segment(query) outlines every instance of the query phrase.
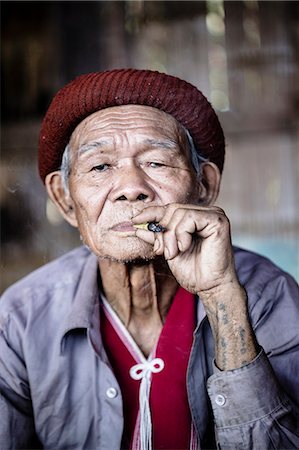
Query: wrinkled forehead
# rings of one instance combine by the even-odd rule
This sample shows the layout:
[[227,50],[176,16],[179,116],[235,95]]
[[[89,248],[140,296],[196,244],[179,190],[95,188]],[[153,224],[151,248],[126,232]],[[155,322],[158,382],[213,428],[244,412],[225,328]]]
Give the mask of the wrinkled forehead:
[[91,114],[78,125],[73,132],[70,139],[70,145],[73,150],[77,150],[89,142],[97,139],[101,136],[113,137],[118,133],[128,132],[132,135],[157,136],[166,138],[178,143],[180,145],[186,143],[186,134],[184,129],[175,118],[168,114],[153,107],[137,105],[124,105],[104,109]]

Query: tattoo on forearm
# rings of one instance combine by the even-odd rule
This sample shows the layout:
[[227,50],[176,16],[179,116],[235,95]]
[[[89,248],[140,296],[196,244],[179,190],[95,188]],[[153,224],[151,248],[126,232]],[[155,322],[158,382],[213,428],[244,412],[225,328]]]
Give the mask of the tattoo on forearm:
[[[225,302],[219,302],[211,317],[211,323],[216,344],[216,360],[222,370],[228,370],[236,367],[240,367],[247,364],[251,361],[254,355],[254,348],[251,342],[252,338],[249,331],[243,324],[243,319],[242,315],[238,316],[230,309],[230,305],[226,305]],[[211,310],[206,312],[210,314]]]
[[223,370],[225,370],[227,366],[227,344],[225,338],[222,337],[221,340],[222,355],[221,356],[222,366]]
[[235,294],[235,291],[222,294],[221,291],[219,296],[202,298],[205,309],[213,334],[215,345],[215,361],[218,367],[222,370],[231,370],[242,367],[250,362],[256,357],[258,349],[248,316],[245,291],[241,289],[237,289]]
[[247,352],[247,348],[245,336],[245,329],[241,327],[240,326],[239,330],[241,346],[240,349],[241,354],[243,354],[243,355]]
[[219,309],[221,312],[222,313],[221,318],[223,324],[226,325],[229,323],[228,317],[226,309],[226,306],[222,303],[219,304]]

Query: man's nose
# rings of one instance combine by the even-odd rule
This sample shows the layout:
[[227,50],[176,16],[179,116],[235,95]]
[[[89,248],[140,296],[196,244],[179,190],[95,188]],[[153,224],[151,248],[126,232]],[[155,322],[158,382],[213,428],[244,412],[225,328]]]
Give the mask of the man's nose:
[[144,201],[149,202],[153,200],[155,194],[152,188],[146,180],[147,176],[141,168],[135,166],[131,167],[122,168],[116,175],[117,179],[113,189],[110,194],[111,201]]

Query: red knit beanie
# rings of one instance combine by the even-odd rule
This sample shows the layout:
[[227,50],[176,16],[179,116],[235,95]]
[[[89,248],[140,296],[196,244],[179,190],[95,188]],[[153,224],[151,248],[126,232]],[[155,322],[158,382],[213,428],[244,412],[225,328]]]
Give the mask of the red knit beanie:
[[151,106],[170,114],[179,122],[188,129],[194,141],[195,147],[200,154],[216,164],[222,172],[223,167],[225,148],[224,137],[222,129],[216,114],[209,102],[198,89],[185,81],[172,76],[149,70],[122,69],[86,74],[78,77],[60,90],[53,99],[49,107],[42,124],[39,140],[39,172],[43,182],[47,174],[60,168],[63,153],[76,126],[89,115],[99,110],[110,107],[130,104]]

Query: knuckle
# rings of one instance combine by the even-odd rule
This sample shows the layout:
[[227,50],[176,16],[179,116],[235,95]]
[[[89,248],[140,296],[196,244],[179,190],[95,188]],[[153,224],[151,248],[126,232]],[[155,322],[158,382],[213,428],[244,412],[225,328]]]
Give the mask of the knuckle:
[[230,228],[230,224],[228,218],[224,215],[217,215],[215,222],[215,226],[214,224],[215,229],[219,235],[227,234],[228,233]]
[[221,208],[219,207],[215,207],[213,210],[214,215],[215,213],[215,218],[218,223],[222,225],[229,224],[229,220],[227,216],[226,215],[225,211]]
[[165,205],[169,211],[174,211],[178,209],[181,205],[178,203],[168,203],[170,204]]
[[225,212],[221,207],[215,206],[214,209],[214,211],[223,216],[226,216]]
[[180,219],[181,212],[182,208],[182,205],[177,203],[173,203],[166,205],[165,213],[163,219],[163,223],[164,221],[167,225],[172,224],[172,225]]
[[182,217],[182,213],[184,210],[180,204],[173,212],[172,217],[175,219],[180,219]]

